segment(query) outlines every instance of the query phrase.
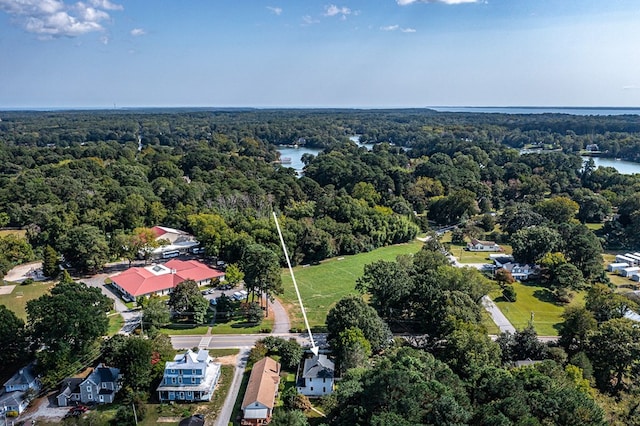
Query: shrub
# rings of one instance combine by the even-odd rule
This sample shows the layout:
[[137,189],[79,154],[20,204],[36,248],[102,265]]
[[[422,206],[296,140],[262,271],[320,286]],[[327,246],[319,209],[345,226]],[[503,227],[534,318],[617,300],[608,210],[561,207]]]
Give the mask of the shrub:
[[513,286],[511,285],[505,285],[503,289],[502,295],[507,301],[512,302],[516,302],[517,298],[517,295],[515,290]]

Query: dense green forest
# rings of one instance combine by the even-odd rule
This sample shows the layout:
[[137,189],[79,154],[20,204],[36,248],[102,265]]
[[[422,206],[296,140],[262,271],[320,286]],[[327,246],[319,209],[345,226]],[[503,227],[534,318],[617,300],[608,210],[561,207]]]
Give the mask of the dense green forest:
[[[598,168],[578,155],[589,145],[597,144],[601,155],[640,161],[640,123],[635,116],[603,116],[476,114],[439,113],[429,110],[247,110],[154,110],[41,112],[1,112],[0,117],[0,226],[25,230],[25,237],[13,234],[0,236],[0,272],[5,273],[14,265],[40,257],[49,276],[55,273],[59,254],[78,271],[95,272],[112,260],[131,256],[131,248],[154,224],[192,231],[209,254],[241,266],[250,282],[259,260],[284,262],[271,212],[278,212],[294,264],[318,262],[328,257],[369,251],[382,246],[410,241],[424,231],[431,237],[417,256],[367,265],[355,288],[368,297],[343,299],[328,314],[327,329],[345,377],[336,396],[325,403],[333,424],[602,424],[607,421],[636,425],[640,350],[637,327],[622,317],[636,303],[614,292],[602,265],[603,248],[640,251],[640,175],[622,175],[612,168]],[[512,245],[515,261],[540,264],[540,281],[560,304],[568,302],[577,290],[588,291],[586,308],[566,311],[558,347],[546,348],[529,329],[491,343],[481,323],[480,299],[492,284],[482,274],[451,267],[433,229],[456,224],[452,239],[485,238]],[[280,164],[277,146],[294,144],[324,149],[318,156],[305,155],[303,176]],[[29,334],[17,320],[13,336],[29,336],[49,299],[29,305]],[[423,336],[409,347],[389,347],[391,331],[406,331]],[[527,370],[509,370],[504,367],[524,358],[548,360]],[[283,290],[277,279],[257,289],[277,294]],[[27,347],[26,337],[9,342],[19,352]],[[355,135],[374,147],[370,150],[349,140]],[[510,276],[495,277],[508,289]],[[524,148],[538,147],[541,151],[523,155]],[[38,338],[40,343],[51,337],[44,330]],[[95,329],[104,334],[104,320]],[[599,224],[597,234],[587,224]]]
[[[602,151],[632,159],[640,159],[640,125],[634,116],[593,117],[556,114],[527,115],[438,113],[428,110],[264,110],[194,111],[135,110],[92,112],[4,112],[0,118],[0,225],[26,229],[29,244],[39,253],[48,245],[86,269],[99,269],[107,260],[120,256],[117,237],[136,228],[160,224],[194,231],[212,253],[235,263],[249,244],[257,243],[279,252],[269,213],[272,209],[285,215],[286,238],[296,263],[317,261],[333,255],[350,254],[408,240],[432,224],[454,224],[484,213],[508,209],[505,238],[524,225],[543,224],[545,198],[565,196],[578,204],[578,210],[569,216],[583,222],[599,222],[609,218],[602,236],[609,247],[629,248],[639,243],[637,233],[640,179],[605,168],[586,167],[575,153],[596,142]],[[294,143],[326,149],[318,157],[306,156],[304,177],[298,178],[293,170],[278,164],[277,145]],[[4,250],[3,268],[34,255],[26,250]],[[526,145],[541,146],[559,151],[521,155],[517,149]],[[360,135],[361,141],[376,144],[371,152],[349,140],[351,135]],[[90,246],[101,248],[94,259],[82,259]]]

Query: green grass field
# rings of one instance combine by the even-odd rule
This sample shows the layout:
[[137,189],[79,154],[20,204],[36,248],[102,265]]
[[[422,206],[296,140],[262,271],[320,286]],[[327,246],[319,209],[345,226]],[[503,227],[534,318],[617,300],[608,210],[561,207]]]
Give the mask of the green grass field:
[[253,334],[260,333],[261,330],[266,329],[272,330],[274,321],[273,318],[266,318],[259,325],[255,325],[247,323],[243,320],[230,321],[223,323],[216,323],[212,329],[212,334]]
[[[364,265],[380,260],[393,261],[398,255],[416,253],[422,247],[422,243],[418,241],[385,247],[366,253],[329,259],[322,262],[318,265],[303,267],[299,266],[294,268],[294,272],[311,327],[324,325],[327,313],[336,302],[347,295],[356,293],[355,286],[356,279],[364,273]],[[282,274],[284,289],[284,294],[279,297],[288,312],[292,327],[304,328],[303,318],[288,269],[283,269]]]
[[118,313],[114,313],[116,314],[111,314],[109,317],[109,322],[108,335],[111,335],[110,336],[115,334],[121,329],[124,324],[124,320],[122,316]]
[[[561,315],[567,305],[560,304],[556,304],[553,297],[546,288],[533,284],[517,282],[513,284],[517,294],[517,301],[513,303],[502,299],[500,290],[493,291],[491,295],[496,304],[517,330],[525,328],[529,323],[533,311],[533,325],[539,335],[546,336],[554,336],[558,335],[557,325],[562,321]],[[584,305],[585,292],[577,292],[569,306],[579,306]]]
[[49,281],[45,281],[43,282],[36,282],[26,285],[17,284],[12,293],[4,295],[0,295],[0,304],[5,305],[8,309],[12,311],[20,318],[26,321],[26,305],[29,300],[36,299],[45,294],[48,293],[49,289],[56,283]]

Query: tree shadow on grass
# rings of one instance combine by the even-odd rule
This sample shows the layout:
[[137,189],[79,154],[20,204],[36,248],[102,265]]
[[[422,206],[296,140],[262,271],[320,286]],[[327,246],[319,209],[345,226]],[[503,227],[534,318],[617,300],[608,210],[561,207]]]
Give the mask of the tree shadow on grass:
[[259,325],[259,323],[247,322],[243,322],[239,323],[236,323],[231,325],[230,327],[233,328],[251,328],[255,327]]
[[550,290],[546,289],[539,289],[534,291],[533,296],[538,299],[538,300],[556,305],[561,305],[557,300],[553,293]]

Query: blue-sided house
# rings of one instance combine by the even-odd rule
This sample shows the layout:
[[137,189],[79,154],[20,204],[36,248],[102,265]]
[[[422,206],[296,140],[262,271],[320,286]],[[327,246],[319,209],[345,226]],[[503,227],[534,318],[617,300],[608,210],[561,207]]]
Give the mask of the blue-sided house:
[[162,381],[157,389],[158,397],[161,402],[170,401],[209,401],[213,395],[214,389],[220,375],[220,364],[214,362],[207,350],[200,349],[197,353],[190,350],[183,354],[176,355],[173,362],[166,362]]

